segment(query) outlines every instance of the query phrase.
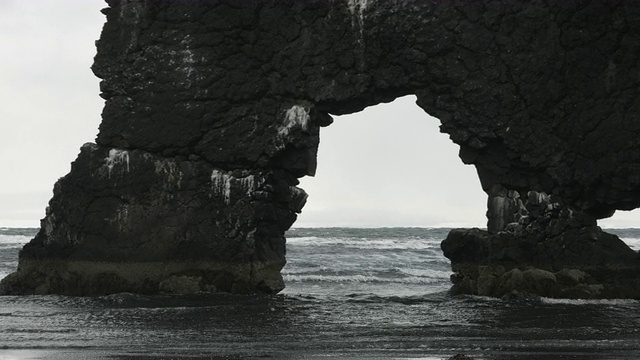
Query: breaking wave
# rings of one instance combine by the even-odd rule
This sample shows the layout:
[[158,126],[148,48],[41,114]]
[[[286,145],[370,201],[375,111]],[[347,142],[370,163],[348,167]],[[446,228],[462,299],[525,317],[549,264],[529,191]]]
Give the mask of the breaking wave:
[[287,282],[300,282],[323,283],[389,283],[412,284],[430,284],[443,281],[444,280],[440,278],[420,277],[404,277],[400,278],[396,277],[392,278],[388,278],[375,276],[361,275],[314,275],[312,274],[302,275],[284,274],[283,279]]
[[348,238],[325,238],[313,237],[306,237],[288,238],[286,243],[290,246],[300,246],[313,247],[330,246],[360,249],[370,249],[389,250],[396,249],[419,250],[438,249],[440,245],[441,240],[423,239],[399,239],[395,238],[383,239],[370,239]]

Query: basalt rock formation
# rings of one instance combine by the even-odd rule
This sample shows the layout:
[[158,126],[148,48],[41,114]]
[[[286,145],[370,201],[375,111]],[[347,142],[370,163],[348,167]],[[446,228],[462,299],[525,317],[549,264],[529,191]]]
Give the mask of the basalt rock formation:
[[[416,94],[420,107],[442,121],[442,128],[460,148],[461,160],[476,167],[484,190],[489,194],[489,230],[454,230],[442,245],[453,264],[458,290],[499,296],[516,290],[553,295],[637,296],[638,256],[616,238],[598,230],[596,220],[640,205],[640,61],[640,4],[613,0],[528,1],[504,0],[454,1],[420,0],[197,1],[171,0],[107,0],[106,19],[92,70],[101,78],[101,95],[106,101],[97,142],[83,146],[69,174],[58,181],[39,234],[21,251],[18,271],[1,281],[3,293],[52,293],[87,295],[125,291],[146,293],[210,291],[277,292],[284,286],[279,271],[285,263],[285,233],[307,200],[296,179],[314,174],[320,127],[332,123],[331,114],[346,114],[408,94]],[[613,282],[633,290],[604,290],[607,271],[617,269]],[[533,285],[504,287],[534,277]],[[563,281],[574,288],[556,286]]]
[[523,197],[517,192],[495,186],[489,193],[489,231],[474,229],[453,229],[441,245],[445,255],[452,261],[454,292],[499,297],[515,298],[538,296],[569,298],[640,298],[640,256],[616,236],[604,232],[597,226],[594,218],[563,203],[561,199],[531,190]]

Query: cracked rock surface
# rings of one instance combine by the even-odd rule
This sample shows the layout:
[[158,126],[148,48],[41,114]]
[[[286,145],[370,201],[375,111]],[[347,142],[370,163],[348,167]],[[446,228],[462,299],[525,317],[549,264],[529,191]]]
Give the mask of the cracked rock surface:
[[[332,124],[331,114],[346,114],[408,94],[416,94],[420,107],[442,121],[442,128],[460,148],[461,160],[476,167],[484,190],[490,195],[488,236],[498,249],[514,243],[554,241],[580,255],[586,238],[609,238],[596,227],[597,219],[640,206],[640,61],[640,5],[627,1],[597,1],[527,2],[508,0],[455,1],[417,0],[200,1],[166,0],[107,0],[106,22],[98,42],[93,72],[102,79],[100,96],[106,100],[96,144],[84,145],[69,174],[58,182],[39,235],[21,251],[19,270],[1,282],[3,293],[51,293],[90,295],[125,291],[149,293],[202,291],[277,292],[284,286],[279,272],[285,262],[285,232],[295,220],[307,197],[296,179],[315,172],[320,127]],[[632,274],[637,264],[620,245],[610,246],[621,260]],[[452,232],[450,236],[474,245],[483,234]],[[552,273],[556,280],[581,277],[562,277],[558,269],[539,264],[535,267]],[[548,210],[535,210],[537,198],[559,206]],[[517,266],[484,275],[499,279]],[[478,269],[457,275],[477,282]],[[549,279],[546,273],[529,272],[526,278]],[[465,253],[467,265],[486,261]],[[589,233],[579,241],[566,234]],[[532,262],[538,255],[522,258],[515,261]],[[569,271],[582,271],[578,260]],[[520,244],[517,253],[531,248]]]

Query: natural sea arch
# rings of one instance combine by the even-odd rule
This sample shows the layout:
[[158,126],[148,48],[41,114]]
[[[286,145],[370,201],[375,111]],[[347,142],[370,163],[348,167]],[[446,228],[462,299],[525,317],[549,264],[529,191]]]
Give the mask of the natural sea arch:
[[607,228],[636,228],[640,227],[640,209],[636,209],[629,211],[617,211],[614,215],[609,218],[599,221],[600,226]]
[[309,198],[293,227],[324,227],[328,226],[367,227],[390,227],[397,226],[420,227],[432,226],[453,227],[486,226],[485,210],[486,206],[486,195],[482,190],[473,167],[462,164],[458,156],[459,147],[451,142],[446,134],[439,133],[439,120],[431,117],[415,104],[416,96],[408,95],[389,102],[369,107],[357,113],[334,117],[334,123],[320,130],[320,143],[318,151],[318,168],[315,176],[302,178],[300,186],[309,194]]
[[487,231],[473,229],[452,231],[441,247],[452,261],[457,291],[499,296],[520,292],[563,297],[640,297],[638,254],[595,225],[616,211],[640,208],[640,81],[639,70],[640,3],[632,2],[592,1],[530,2],[488,0],[468,2],[418,1],[179,1],[107,0],[106,19],[92,69],[101,80],[100,95],[106,101],[96,142],[83,145],[70,173],[58,181],[38,235],[21,251],[18,271],[2,281],[0,292],[11,293],[93,295],[117,292],[277,292],[284,286],[280,272],[285,262],[285,231],[294,223],[307,198],[297,179],[316,173],[320,128],[331,124],[331,114],[348,114],[413,93],[419,106],[442,122],[442,129],[460,148],[460,159],[476,168],[482,188],[488,195]]

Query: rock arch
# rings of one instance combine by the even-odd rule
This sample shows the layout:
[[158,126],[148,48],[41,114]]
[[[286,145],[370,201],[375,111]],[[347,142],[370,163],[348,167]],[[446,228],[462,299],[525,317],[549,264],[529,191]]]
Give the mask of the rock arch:
[[[596,227],[596,219],[611,215],[615,210],[640,207],[639,86],[640,5],[622,1],[523,2],[512,0],[473,1],[349,0],[259,1],[107,0],[106,19],[92,71],[101,79],[101,96],[106,100],[96,144],[84,144],[71,172],[57,183],[39,234],[21,252],[19,270],[1,282],[4,293],[56,293],[84,295],[118,292],[194,291],[275,292],[283,287],[279,271],[285,260],[284,231],[291,226],[306,197],[296,178],[314,173],[319,127],[331,124],[331,114],[344,114],[409,93],[416,94],[420,107],[442,121],[444,131],[461,147],[461,160],[476,167],[484,189],[489,195],[489,231],[454,231],[442,245],[458,273],[458,290],[498,295],[522,288],[504,288],[504,283],[520,281],[515,271],[538,270],[530,292],[558,296],[638,296],[637,254],[625,250]],[[566,266],[589,272],[589,284],[580,277],[568,293],[556,286]],[[603,284],[606,263],[616,263],[621,283]],[[555,257],[559,245],[581,251]],[[553,285],[546,286],[547,272],[556,277]],[[590,256],[603,260],[595,264],[584,259]]]

